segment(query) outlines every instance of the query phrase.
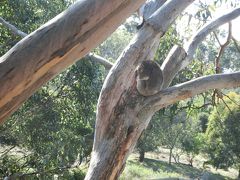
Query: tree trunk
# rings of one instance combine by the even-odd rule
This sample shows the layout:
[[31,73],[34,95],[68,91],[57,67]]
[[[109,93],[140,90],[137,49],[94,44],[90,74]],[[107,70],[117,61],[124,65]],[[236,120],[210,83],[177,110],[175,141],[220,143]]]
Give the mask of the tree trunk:
[[238,174],[238,179],[240,180],[240,169],[239,167]]
[[[100,103],[98,107],[102,111],[98,111],[97,118],[96,129],[98,130],[95,136],[94,141],[95,141],[94,145],[89,169],[87,174],[84,180],[109,180],[118,179],[123,169],[124,169],[127,158],[134,148],[142,132],[146,127],[150,120],[153,113],[152,111],[143,108],[137,105],[143,97],[138,94],[136,90],[136,86],[133,85],[134,88],[125,92],[117,103],[113,111],[108,112],[104,104]],[[110,99],[108,95],[102,98]],[[135,79],[130,82],[135,84]],[[114,92],[117,94],[119,92]]]
[[174,149],[170,148],[169,157],[169,164],[171,164],[172,154],[172,150]]
[[[134,148],[138,139],[142,132],[147,126],[153,114],[160,109],[176,102],[180,100],[185,99],[206,91],[207,89],[211,89],[236,86],[240,85],[240,73],[236,73],[221,75],[208,76],[195,79],[191,81],[162,90],[156,94],[148,97],[140,95],[136,89],[136,77],[135,70],[138,65],[145,60],[151,58],[153,47],[157,41],[166,31],[170,24],[185,7],[194,0],[171,0],[152,16],[141,29],[130,44],[125,50],[111,69],[104,83],[98,102],[95,135],[92,156],[89,169],[85,179],[88,180],[109,180],[118,179],[125,165],[127,158]],[[180,58],[175,62],[174,58],[167,59],[178,67],[178,61],[183,61],[186,56],[181,50],[179,56],[173,56]],[[174,71],[178,68],[173,68],[168,63],[163,67],[170,71]],[[170,159],[171,164],[172,149],[171,148]]]
[[189,165],[193,167],[193,158],[190,158],[189,163],[191,164]]
[[143,162],[145,157],[145,151],[144,150],[140,150],[139,153],[139,162]]

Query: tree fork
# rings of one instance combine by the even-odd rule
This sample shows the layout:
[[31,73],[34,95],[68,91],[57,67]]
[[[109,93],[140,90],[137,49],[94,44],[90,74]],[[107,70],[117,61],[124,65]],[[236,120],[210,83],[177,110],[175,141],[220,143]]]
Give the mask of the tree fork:
[[175,19],[193,0],[185,0],[181,1],[175,0],[169,1],[149,18],[129,45],[125,50],[111,69],[104,83],[99,99],[97,108],[97,115],[93,150],[89,170],[84,180],[106,180],[104,179],[112,180],[118,178],[126,162],[127,158],[132,151],[136,144],[136,143],[142,132],[147,126],[154,112],[153,108],[147,106],[146,101],[147,97],[142,96],[137,92],[136,87],[135,69],[138,64],[156,52],[152,52],[156,44],[167,30],[170,25]]

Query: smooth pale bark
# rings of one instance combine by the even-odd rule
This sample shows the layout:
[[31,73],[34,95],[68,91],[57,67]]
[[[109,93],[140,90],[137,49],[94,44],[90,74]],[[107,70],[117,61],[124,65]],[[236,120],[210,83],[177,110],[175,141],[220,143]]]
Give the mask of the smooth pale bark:
[[173,79],[179,71],[183,69],[192,61],[193,57],[194,54],[199,44],[205,39],[207,35],[216,29],[220,26],[234,19],[240,15],[240,8],[237,8],[232,11],[217,18],[211,21],[196,32],[189,41],[184,47],[181,47],[177,45],[174,46],[169,53],[168,57],[165,59],[161,67],[163,71],[164,76],[164,83],[163,87],[165,88],[169,86]]
[[[164,89],[157,94],[152,96],[146,97],[141,96],[136,90],[135,71],[136,66],[142,61],[146,59],[151,59],[154,53],[155,46],[159,39],[169,27],[169,23],[173,21],[175,16],[172,12],[178,14],[181,7],[180,2],[184,6],[188,2],[172,1],[165,3],[162,7],[147,20],[146,23],[134,39],[122,54],[114,66],[110,71],[104,83],[98,103],[96,127],[94,144],[92,156],[89,169],[85,179],[117,179],[124,167],[124,165],[129,154],[133,149],[138,139],[142,132],[147,126],[153,114],[160,109],[181,100],[185,99],[214,88],[230,88],[240,86],[240,73],[236,73],[204,77],[179,85],[167,88],[178,71],[182,69],[182,64],[188,55],[184,49],[179,46],[175,46],[161,67],[163,71],[165,84]],[[206,27],[205,31],[211,32]],[[234,17],[230,16],[229,20]],[[217,24],[219,26],[222,22]]]
[[181,69],[182,69],[187,66],[190,62],[198,46],[209,33],[213,31],[220,26],[236,18],[240,15],[240,8],[237,8],[232,11],[219,17],[212,21],[208,23],[200,29],[196,33],[191,39],[188,44],[187,43],[184,49],[186,49],[187,55],[186,59],[182,62],[182,66]]
[[146,98],[140,95],[136,90],[135,71],[137,64],[148,58],[153,54],[152,49],[158,39],[165,33],[169,26],[174,20],[193,0],[171,0],[173,1],[168,1],[155,13],[147,20],[145,24],[119,58],[110,71],[104,83],[99,99],[98,104],[94,143],[92,155],[89,169],[85,179],[98,180],[113,179],[117,179],[124,167],[127,157],[132,151],[138,139],[142,132],[147,126],[154,112],[150,109],[146,109],[144,106]]
[[41,86],[57,74],[85,55],[105,39],[132,13],[145,1],[143,0],[83,0],[78,2],[62,13],[23,39],[0,59],[0,123],[2,122],[24,102],[29,97]]
[[[98,63],[99,63],[104,66],[106,70],[110,70],[110,69],[113,65],[114,64],[110,62],[104,58],[95,54],[91,53],[89,53],[89,54],[84,57],[86,57],[90,59],[90,60],[95,62]],[[8,22],[7,22],[2,18],[0,16],[0,23],[1,23],[7,28],[11,30],[13,34],[18,35],[24,38],[24,37],[28,35],[28,34],[25,33],[18,29],[14,26]]]
[[106,70],[110,70],[113,65],[113,63],[112,63],[109,61],[108,61],[102,57],[91,53],[86,56],[87,57],[91,59],[89,60],[95,61],[93,62],[99,63],[104,66]]
[[[236,73],[221,75],[217,75],[199,78],[186,83],[167,88],[178,71],[182,69],[188,55],[182,47],[175,47],[175,51],[172,51],[162,66],[163,74],[169,74],[168,80],[166,79],[165,89],[153,96],[145,97],[141,96],[136,90],[135,71],[136,66],[144,60],[152,58],[155,49],[160,37],[164,34],[177,15],[194,0],[171,0],[166,3],[148,19],[143,27],[131,43],[122,54],[109,72],[100,95],[98,103],[96,127],[95,137],[93,151],[89,169],[85,179],[95,179],[99,180],[112,179],[117,179],[124,167],[127,157],[132,151],[138,139],[142,132],[147,126],[153,114],[158,110],[182,99],[186,99],[209,89],[218,88],[227,88],[239,86],[240,73]],[[36,31],[25,38],[4,56],[0,60],[0,83],[1,87],[0,96],[0,121],[4,120],[12,112],[39,87],[63,69],[82,57],[103,40],[132,12],[136,10],[143,0],[86,0],[80,2]],[[187,62],[192,59],[188,57]]]
[[27,36],[27,34],[18,29],[14,26],[8,22],[6,21],[1,17],[0,18],[0,23],[2,24],[9,29],[10,29],[13,34],[23,37]]
[[147,98],[145,102],[145,106],[146,108],[150,108],[150,107],[154,110],[152,111],[157,111],[162,108],[175,103],[180,100],[183,100],[212,89],[232,88],[239,87],[240,85],[240,72],[233,72],[235,73],[221,74],[211,75],[198,78],[192,80],[187,82],[170,87],[165,89],[161,91],[155,95]]

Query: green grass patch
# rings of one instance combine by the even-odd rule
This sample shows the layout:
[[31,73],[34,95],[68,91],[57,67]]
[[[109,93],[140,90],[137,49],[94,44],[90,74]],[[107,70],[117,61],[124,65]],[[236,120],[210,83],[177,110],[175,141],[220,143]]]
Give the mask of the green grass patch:
[[194,179],[201,178],[204,173],[207,174],[208,179],[219,180],[225,179],[229,179],[229,178],[216,174],[206,171],[203,172],[203,170],[192,167],[187,165],[179,164],[172,163],[171,165],[166,162],[160,160],[152,159],[148,159],[146,158],[143,163],[141,163],[136,160],[130,159],[127,163],[125,169],[120,177],[120,180],[129,180],[129,179],[133,180],[160,179]]

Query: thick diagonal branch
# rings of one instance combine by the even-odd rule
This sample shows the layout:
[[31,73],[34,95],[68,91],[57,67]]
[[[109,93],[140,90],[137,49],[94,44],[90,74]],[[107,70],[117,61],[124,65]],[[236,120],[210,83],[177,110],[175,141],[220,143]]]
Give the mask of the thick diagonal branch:
[[235,9],[229,13],[222,16],[210,22],[201,28],[192,38],[186,46],[185,49],[187,53],[187,58],[183,61],[182,66],[182,68],[186,67],[190,62],[198,46],[206,37],[209,33],[213,31],[220,26],[236,18],[240,15],[240,8],[237,8]]
[[8,117],[13,112],[32,94],[41,86],[67,67],[83,57],[104,40],[132,13],[145,1],[143,0],[88,0],[86,1],[79,1],[68,9],[32,33],[27,36],[18,43],[8,52],[4,56],[0,58],[0,84],[1,88],[0,93],[0,123]]
[[[113,65],[114,64],[108,61],[102,57],[94,54],[92,53],[91,53],[86,56],[92,60],[93,61],[101,64],[106,68],[104,69],[109,70]],[[20,36],[23,38],[29,34],[27,34],[25,33],[20,30],[16,27],[11,24],[3,19],[3,18],[0,17],[0,23],[1,23],[6,27],[11,30],[12,33]]]

